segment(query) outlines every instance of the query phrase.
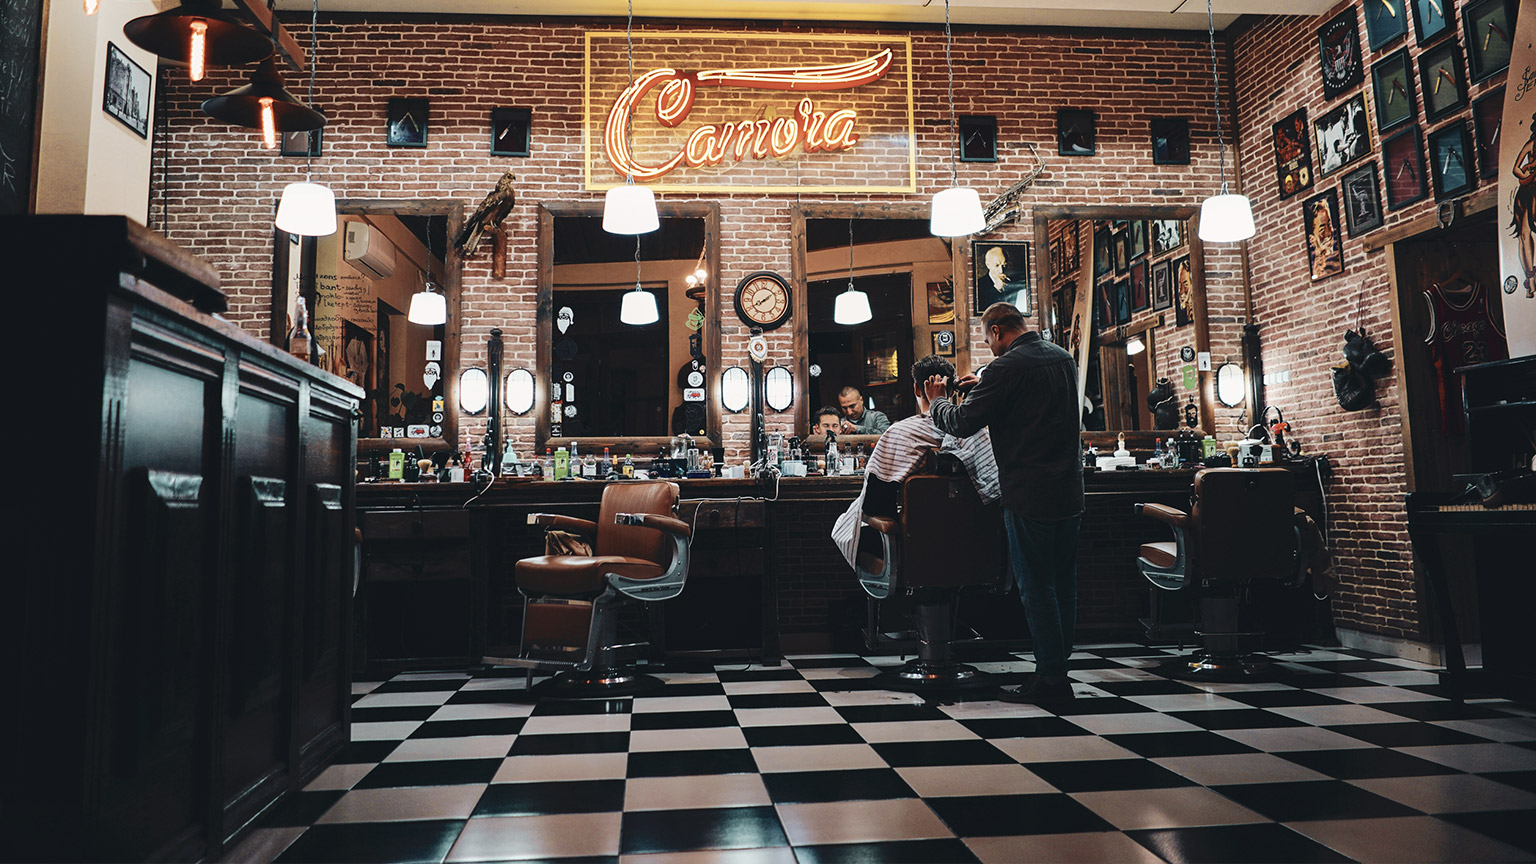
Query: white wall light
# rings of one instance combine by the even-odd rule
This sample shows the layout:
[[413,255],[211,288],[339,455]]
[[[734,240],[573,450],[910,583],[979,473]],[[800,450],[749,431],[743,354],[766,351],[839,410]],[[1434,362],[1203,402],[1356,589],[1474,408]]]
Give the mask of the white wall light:
[[1236,407],[1244,401],[1244,371],[1237,363],[1228,362],[1221,365],[1217,370],[1216,383],[1216,393],[1218,401],[1225,407]]
[[520,415],[526,414],[533,408],[535,392],[535,382],[532,373],[523,367],[511,371],[506,378],[505,400],[506,406],[513,414]]
[[721,379],[721,395],[723,407],[729,412],[738,413],[746,409],[750,401],[751,384],[749,375],[743,367],[729,367],[722,372]]
[[787,367],[778,366],[772,368],[766,373],[765,382],[765,398],[769,407],[775,411],[781,412],[787,409],[793,402],[793,375]]
[[467,415],[477,415],[485,411],[489,400],[490,379],[485,369],[478,367],[474,367],[463,370],[459,382],[459,402],[461,410]]

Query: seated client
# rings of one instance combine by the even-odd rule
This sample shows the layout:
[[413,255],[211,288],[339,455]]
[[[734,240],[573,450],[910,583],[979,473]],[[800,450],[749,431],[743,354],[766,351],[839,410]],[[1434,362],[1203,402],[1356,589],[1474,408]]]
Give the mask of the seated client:
[[831,536],[850,566],[854,565],[858,547],[860,518],[863,511],[870,477],[899,484],[915,471],[928,451],[936,448],[955,453],[964,465],[981,499],[988,504],[1000,498],[997,466],[993,454],[988,430],[984,428],[964,440],[940,432],[929,416],[930,406],[923,384],[934,374],[953,378],[954,367],[938,355],[929,355],[918,361],[911,370],[919,412],[890,426],[876,444],[867,463],[864,488],[834,524]]

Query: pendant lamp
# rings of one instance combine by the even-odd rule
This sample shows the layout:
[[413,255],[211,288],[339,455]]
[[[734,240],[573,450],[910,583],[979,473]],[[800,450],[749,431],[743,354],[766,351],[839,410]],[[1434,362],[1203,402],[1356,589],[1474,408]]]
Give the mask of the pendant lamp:
[[[418,324],[433,326],[446,323],[446,299],[443,293],[433,290],[434,286],[429,265],[427,270],[423,272],[423,285],[421,290],[413,295],[407,316],[408,321]],[[432,217],[428,217],[425,232],[427,240],[427,250],[431,259],[436,257],[432,242]]]
[[656,323],[659,319],[658,305],[654,296],[643,289],[640,278],[641,274],[640,240],[637,234],[635,255],[636,271],[635,289],[624,294],[621,304],[620,317],[621,324],[640,326]]
[[273,48],[267,37],[222,10],[220,0],[184,0],[180,5],[158,13],[133,19],[124,25],[123,32],[128,41],[170,63],[190,66],[190,79],[195,82],[203,79],[207,66],[246,65],[270,56]]
[[871,320],[872,312],[867,294],[855,287],[853,276],[854,251],[853,220],[849,219],[849,278],[847,290],[836,297],[834,304],[834,323],[841,325],[855,325]]
[[262,129],[265,149],[276,149],[278,133],[316,130],[326,125],[324,116],[305,105],[284,88],[277,70],[275,59],[269,56],[251,74],[251,83],[223,95],[205,100],[201,106],[203,112],[215,118],[234,125]]
[[[605,195],[603,219],[603,229],[611,234],[637,235],[659,230],[659,220],[654,195],[650,188],[634,184],[633,175],[626,174],[625,185],[610,188]],[[634,67],[632,34],[633,12],[633,0],[629,0],[626,33],[629,79],[630,85],[634,84]],[[627,139],[632,114],[626,114],[625,121]]]
[[1245,195],[1229,193],[1225,168],[1225,142],[1220,104],[1219,81],[1214,36],[1214,23],[1211,0],[1207,0],[1208,22],[1208,34],[1213,82],[1213,101],[1220,152],[1221,192],[1202,201],[1199,234],[1200,239],[1207,242],[1238,242],[1254,236],[1256,229],[1249,200]]
[[92,16],[96,14],[99,8],[99,0],[83,0],[83,11],[86,16]]
[[[306,154],[306,180],[301,183],[290,183],[284,189],[279,205],[275,222],[276,227],[291,234],[307,236],[329,236],[338,230],[334,193],[327,186],[310,181],[315,148],[311,141]],[[310,76],[306,100],[313,105],[318,46],[318,0],[312,0],[311,47],[308,58]]]
[[[986,223],[978,194],[975,190],[959,187],[956,157],[957,142],[951,149],[951,187],[936,193],[933,198],[930,217],[930,231],[934,236],[953,237],[969,235],[981,231]],[[945,0],[945,53],[948,84],[948,100],[951,124],[951,134],[958,135],[953,91],[952,38],[948,0]],[[863,307],[868,308],[867,299]]]

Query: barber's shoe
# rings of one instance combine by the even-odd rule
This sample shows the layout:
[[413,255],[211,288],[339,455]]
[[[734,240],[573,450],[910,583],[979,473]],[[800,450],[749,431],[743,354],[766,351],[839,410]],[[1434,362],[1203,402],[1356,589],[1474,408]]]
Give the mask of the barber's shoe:
[[1003,702],[1035,704],[1072,700],[1075,696],[1070,680],[1049,681],[1036,674],[1022,685],[1016,688],[1001,690],[999,697]]

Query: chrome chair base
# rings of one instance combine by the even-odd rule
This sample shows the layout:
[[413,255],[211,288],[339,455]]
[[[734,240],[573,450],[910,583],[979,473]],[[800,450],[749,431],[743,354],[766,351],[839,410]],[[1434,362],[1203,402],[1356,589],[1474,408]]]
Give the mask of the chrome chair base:
[[896,669],[882,672],[872,679],[872,684],[878,688],[909,692],[924,692],[991,687],[997,684],[995,676],[982,672],[966,664],[950,662],[935,662],[916,659]]
[[633,667],[609,667],[590,671],[566,670],[533,686],[529,692],[539,698],[562,699],[582,699],[642,695],[654,692],[664,687],[664,682],[655,676],[643,674]]
[[1151,670],[1162,676],[1179,680],[1233,683],[1270,680],[1275,677],[1276,669],[1268,658],[1257,654],[1215,654],[1201,651],[1170,660]]

